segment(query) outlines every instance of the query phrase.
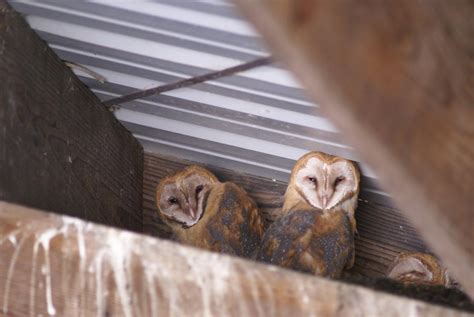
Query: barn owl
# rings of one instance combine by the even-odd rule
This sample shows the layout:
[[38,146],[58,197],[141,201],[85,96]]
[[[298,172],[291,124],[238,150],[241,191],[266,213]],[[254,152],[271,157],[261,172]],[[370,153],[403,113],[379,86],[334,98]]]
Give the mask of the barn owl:
[[354,249],[354,237],[355,225],[354,212],[356,207],[359,190],[359,173],[354,163],[344,159],[319,152],[310,152],[299,159],[292,170],[289,184],[286,191],[282,214],[269,228],[265,233],[257,256],[257,260],[301,271],[329,277],[340,277],[344,269],[348,269],[353,266],[355,254]]
[[321,152],[309,152],[299,159],[293,168],[290,181],[285,194],[285,199],[282,212],[285,213],[291,210],[313,208],[319,209],[325,212],[335,209],[341,210],[345,210],[348,214],[353,232],[356,232],[356,227],[355,212],[357,205],[359,190],[360,174],[358,168],[353,162],[340,157],[334,156]]
[[157,186],[156,197],[157,209],[164,222],[170,226],[174,239],[182,243],[213,251],[220,252],[246,257],[254,256],[263,234],[264,226],[264,221],[255,203],[242,188],[230,182],[222,183],[209,171],[201,167],[192,165],[172,175],[163,178]]
[[387,273],[387,277],[406,283],[439,285],[450,286],[451,284],[451,280],[445,267],[441,264],[437,258],[430,254],[418,252],[403,252],[398,255],[390,266]]

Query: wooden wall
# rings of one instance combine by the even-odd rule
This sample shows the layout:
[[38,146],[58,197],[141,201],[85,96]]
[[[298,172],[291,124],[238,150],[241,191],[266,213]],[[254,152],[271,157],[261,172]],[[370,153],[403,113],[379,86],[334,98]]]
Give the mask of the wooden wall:
[[141,193],[143,169],[143,150],[139,143],[114,117],[88,88],[83,85],[46,44],[30,28],[20,15],[10,8],[5,0],[0,0],[0,199],[74,216],[100,223],[141,231]]
[[[403,250],[427,251],[425,245],[416,232],[398,210],[364,200],[359,200],[359,205],[356,216],[359,235],[356,238],[356,261],[351,274],[374,277],[384,276],[389,265],[397,254]],[[151,235],[168,238],[168,229],[160,220],[157,213],[155,203],[155,189],[157,184],[162,177],[193,162],[186,161],[172,157],[161,156],[157,154],[145,153],[143,198],[144,212],[143,216],[144,222],[144,232]],[[240,185],[253,197],[266,217],[269,223],[279,214],[283,201],[283,196],[287,184],[270,179],[242,174],[237,172],[211,166],[205,166],[215,173],[221,181],[230,181]]]

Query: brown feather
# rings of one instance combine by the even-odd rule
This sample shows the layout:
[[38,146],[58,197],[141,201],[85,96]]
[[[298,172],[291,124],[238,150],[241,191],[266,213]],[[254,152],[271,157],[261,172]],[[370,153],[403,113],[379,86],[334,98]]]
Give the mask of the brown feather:
[[354,244],[350,221],[346,213],[341,210],[337,210],[330,213],[325,213],[315,209],[310,210],[301,210],[289,212],[275,221],[265,233],[258,255],[257,260],[304,272],[331,277],[340,277],[343,270],[353,257],[354,249]]

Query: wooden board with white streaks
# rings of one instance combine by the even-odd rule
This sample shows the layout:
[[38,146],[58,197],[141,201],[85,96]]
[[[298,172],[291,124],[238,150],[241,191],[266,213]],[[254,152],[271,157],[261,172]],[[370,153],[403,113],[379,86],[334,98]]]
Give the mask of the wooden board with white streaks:
[[414,314],[437,317],[470,316],[463,312],[335,281],[301,274],[224,255],[216,254],[141,235],[89,223],[69,217],[50,214],[8,203],[0,202],[0,307],[0,311],[6,316],[37,316],[41,315],[74,316],[313,316],[401,316]]

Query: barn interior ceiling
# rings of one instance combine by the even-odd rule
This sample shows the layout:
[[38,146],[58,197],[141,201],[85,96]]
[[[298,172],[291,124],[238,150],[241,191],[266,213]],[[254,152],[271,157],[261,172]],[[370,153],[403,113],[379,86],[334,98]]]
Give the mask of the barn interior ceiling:
[[[145,89],[236,65],[270,55],[257,32],[239,13],[231,3],[222,1],[189,2],[160,0],[143,2],[101,1],[92,2],[72,1],[10,1],[13,7],[23,14],[31,26],[54,50],[62,59],[76,66],[72,69],[86,85],[103,101],[138,90]],[[127,127],[142,144],[145,150],[205,163],[246,173],[287,181],[292,166],[299,157],[310,150],[317,150],[359,161],[356,151],[346,143],[339,131],[325,116],[319,105],[309,100],[297,80],[282,65],[275,63],[216,80],[122,104],[115,112],[116,117]],[[360,163],[364,176],[362,197],[390,204],[390,199],[378,186],[375,175],[365,164]]]

